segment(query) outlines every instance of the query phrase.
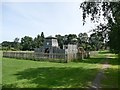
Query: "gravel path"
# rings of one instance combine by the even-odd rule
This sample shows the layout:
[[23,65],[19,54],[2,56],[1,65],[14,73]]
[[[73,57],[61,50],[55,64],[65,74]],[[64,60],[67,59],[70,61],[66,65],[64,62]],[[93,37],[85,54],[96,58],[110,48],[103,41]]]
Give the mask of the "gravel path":
[[92,86],[87,90],[100,90],[101,86],[100,88],[100,81],[105,77],[104,72],[105,69],[109,68],[110,65],[108,63],[106,58],[106,62],[102,65],[102,69],[100,71],[96,76],[92,83]]

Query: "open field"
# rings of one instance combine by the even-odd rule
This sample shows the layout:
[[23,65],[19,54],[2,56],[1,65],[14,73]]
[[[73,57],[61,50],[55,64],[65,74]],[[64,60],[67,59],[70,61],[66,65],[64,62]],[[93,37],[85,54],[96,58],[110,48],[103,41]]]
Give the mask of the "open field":
[[[7,58],[3,58],[2,62],[3,64],[3,87],[8,88],[8,87],[12,87],[17,88],[15,87],[22,88],[86,88],[90,87],[92,82],[97,74],[101,68],[102,64],[105,60],[106,55],[110,54],[109,55],[110,58],[108,58],[109,64],[112,66],[104,72],[107,78],[105,78],[102,82],[102,87],[106,87],[110,89],[111,85],[116,88],[117,86],[118,88],[118,71],[117,73],[118,67],[118,62],[115,55],[108,53],[102,53],[102,52],[97,55],[89,59],[86,59],[80,62],[61,63],[49,62],[44,62],[27,60],[17,59]],[[111,55],[112,57],[112,58],[110,57]]]

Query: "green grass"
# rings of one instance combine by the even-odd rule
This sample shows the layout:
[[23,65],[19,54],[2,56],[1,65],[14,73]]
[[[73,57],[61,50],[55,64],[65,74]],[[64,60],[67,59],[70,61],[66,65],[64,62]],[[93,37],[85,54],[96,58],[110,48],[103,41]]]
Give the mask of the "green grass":
[[108,89],[111,85],[115,85],[113,86],[118,87],[117,80],[118,78],[117,69],[118,64],[116,59],[116,55],[114,55],[110,53],[106,52],[108,53],[100,53],[97,55],[89,59],[85,59],[78,62],[61,63],[49,62],[36,61],[28,60],[16,59],[8,58],[3,58],[2,62],[3,70],[3,87],[6,88],[11,88],[9,87],[18,88],[86,88],[90,86],[92,82],[95,78],[102,66],[102,64],[105,60],[106,56],[113,56],[111,57],[106,59],[108,60],[111,67],[111,68],[106,70],[105,72],[105,76],[108,78],[104,78],[104,79],[101,84],[102,84],[102,87],[108,87]]
[[53,88],[70,88],[68,87],[75,88],[75,87],[84,88],[89,87],[92,81],[98,72],[99,65],[98,64],[84,63],[73,62],[67,63],[62,63],[46,62],[42,62],[26,60],[22,60],[7,58],[3,58],[3,87],[10,87],[29,88],[27,87],[40,88],[44,87]]
[[108,52],[106,55],[108,55],[108,56],[107,60],[110,65],[110,67],[104,71],[105,76],[104,77],[104,78],[101,82],[101,86],[104,88],[118,88],[119,86],[120,80],[119,76],[120,78],[119,74],[120,76],[119,65],[119,59],[117,58],[118,56],[114,54]]
[[118,83],[119,79],[120,81],[118,71],[118,66],[113,66],[113,64],[110,68],[106,69],[104,73],[105,75],[104,79],[101,81],[101,84],[103,88],[118,88],[119,86],[119,81]]

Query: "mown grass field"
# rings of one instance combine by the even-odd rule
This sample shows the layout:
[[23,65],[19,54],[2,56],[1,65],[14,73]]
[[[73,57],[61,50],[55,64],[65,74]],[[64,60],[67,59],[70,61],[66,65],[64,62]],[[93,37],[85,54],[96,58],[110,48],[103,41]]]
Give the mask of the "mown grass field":
[[[96,75],[98,73],[102,66],[102,64],[104,61],[107,53],[99,53],[99,54],[89,59],[86,59],[82,61],[78,62],[63,63],[47,62],[36,61],[17,59],[7,58],[3,58],[2,61],[3,72],[2,73],[3,77],[3,81],[2,83],[4,88],[12,88],[10,87],[17,88],[87,88],[90,86]],[[108,87],[108,88],[114,83],[115,85],[113,86],[118,87],[118,81],[117,83],[118,75],[116,71],[117,69],[118,71],[117,65],[118,67],[117,60],[116,58],[110,58],[109,59],[111,66],[110,70],[108,70],[105,71],[110,73],[105,73],[107,76],[106,80],[101,82],[103,87]],[[111,80],[115,79],[114,82],[106,82],[107,79]],[[115,57],[116,56],[112,54],[113,57]],[[115,75],[112,77],[113,73]],[[115,68],[114,69],[114,70],[111,69]]]
[[105,69],[104,74],[105,74],[103,80],[101,82],[101,86],[104,88],[114,88],[112,89],[116,88],[119,88],[120,89],[119,85],[120,87],[120,69],[119,71],[120,67],[119,69],[120,65],[120,63],[119,65],[120,60],[117,55],[113,54],[112,54],[108,52],[109,53],[104,53],[102,54],[107,55],[107,60],[109,65],[110,63],[110,67],[107,69]]

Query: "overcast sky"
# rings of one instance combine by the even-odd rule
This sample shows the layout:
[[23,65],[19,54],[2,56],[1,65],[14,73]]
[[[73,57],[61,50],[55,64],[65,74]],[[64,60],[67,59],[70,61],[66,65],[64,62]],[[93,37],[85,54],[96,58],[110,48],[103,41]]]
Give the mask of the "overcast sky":
[[94,26],[88,19],[87,22],[85,26],[83,26],[82,17],[82,11],[80,8],[79,10],[80,2],[49,2],[45,1],[47,2],[2,2],[2,5],[0,5],[1,11],[2,9],[2,14],[0,14],[0,20],[2,20],[2,28],[0,28],[2,37],[0,38],[0,42],[5,41],[13,41],[15,37],[21,38],[25,36],[30,36],[34,38],[35,37],[43,31],[46,37],[50,35],[54,36],[57,34],[65,35],[66,34],[77,34],[77,35],[82,32],[87,32],[93,28]]

